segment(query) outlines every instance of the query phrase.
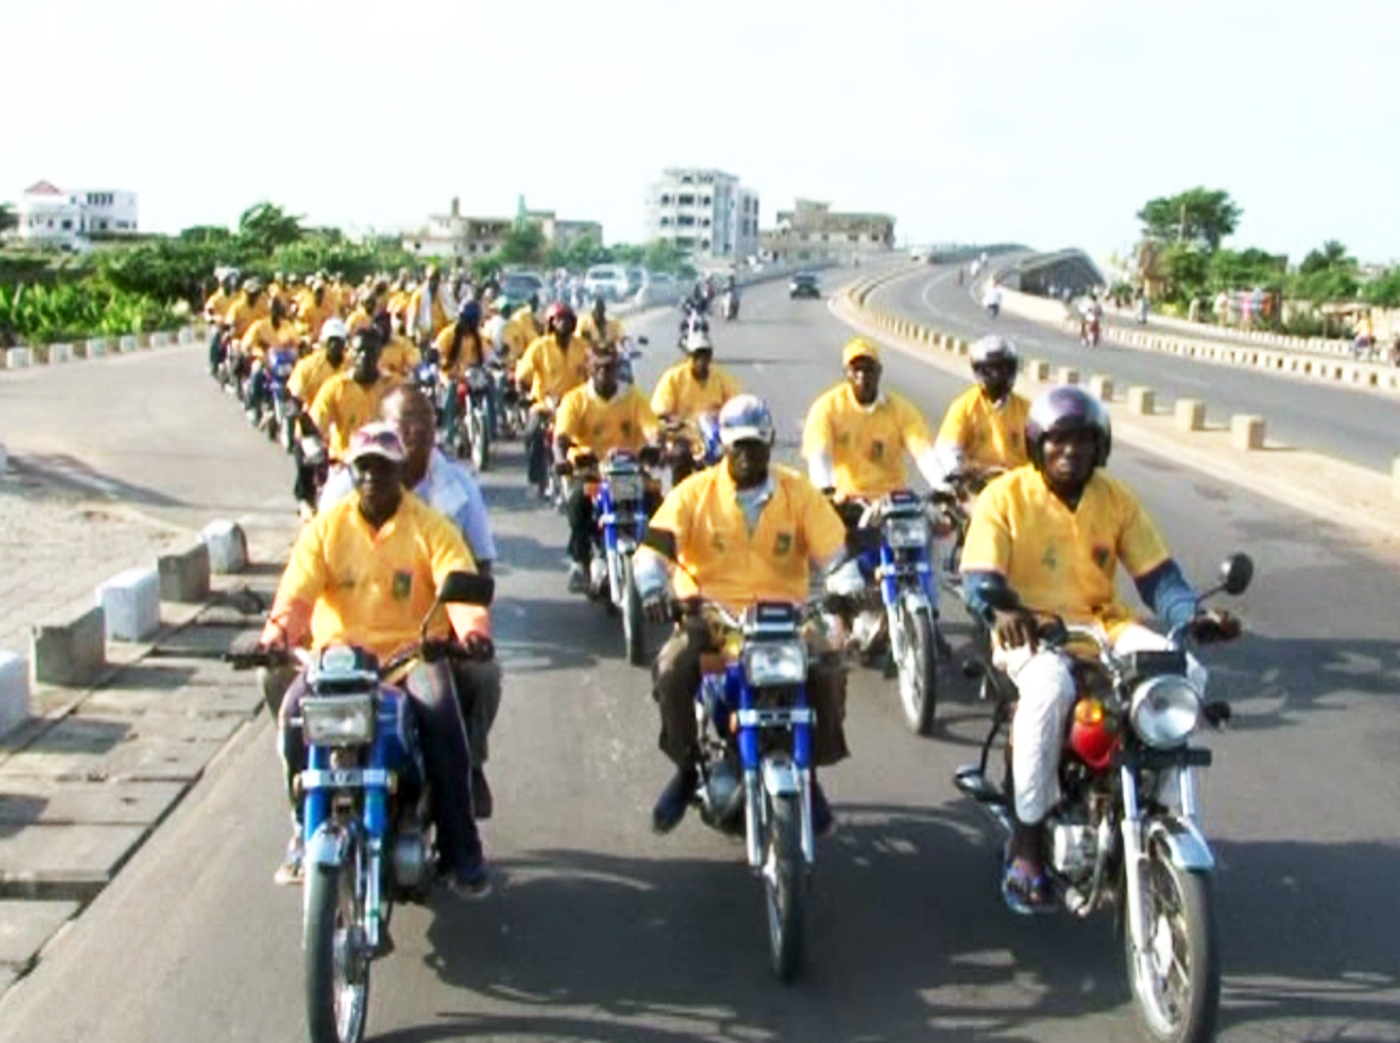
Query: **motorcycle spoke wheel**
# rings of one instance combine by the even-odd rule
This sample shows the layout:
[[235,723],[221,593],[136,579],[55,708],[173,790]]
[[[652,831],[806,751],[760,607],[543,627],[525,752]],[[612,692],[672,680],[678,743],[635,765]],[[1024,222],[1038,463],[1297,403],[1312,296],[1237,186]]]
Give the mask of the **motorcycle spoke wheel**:
[[630,557],[624,557],[620,570],[623,589],[623,627],[626,653],[630,665],[641,666],[646,664],[645,626],[640,596],[634,581],[632,561]]
[[938,657],[934,628],[930,614],[926,611],[908,612],[901,609],[901,617],[905,631],[902,655],[897,663],[899,690],[906,723],[913,733],[927,737],[933,731],[936,708]]
[[1161,848],[1152,849],[1143,866],[1142,896],[1146,929],[1145,955],[1140,961],[1133,951],[1130,932],[1125,931],[1125,948],[1132,989],[1143,1028],[1150,1039],[1164,1043],[1195,1043],[1213,1038],[1220,994],[1220,967],[1210,879],[1205,873],[1189,871],[1175,865]]
[[341,866],[308,866],[306,873],[304,948],[307,1021],[311,1043],[361,1043],[367,1019],[370,978],[369,958],[364,945],[364,922],[354,883],[359,861],[353,856]]
[[798,795],[788,794],[771,798],[771,820],[767,855],[762,872],[769,930],[770,962],[774,975],[786,985],[794,979],[803,962],[805,938],[806,868],[801,849],[801,811]]

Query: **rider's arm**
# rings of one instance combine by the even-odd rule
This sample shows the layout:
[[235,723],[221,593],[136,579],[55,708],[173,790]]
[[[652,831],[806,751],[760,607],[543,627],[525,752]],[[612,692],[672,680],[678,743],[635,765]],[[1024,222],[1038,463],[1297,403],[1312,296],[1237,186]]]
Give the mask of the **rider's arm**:
[[1014,596],[1011,592],[1005,576],[998,572],[987,570],[964,570],[963,575],[963,592],[964,601],[970,613],[987,620],[992,619],[994,614],[992,604],[1006,605]]
[[[459,571],[477,572],[476,563],[461,533],[446,517],[435,511],[425,509],[422,513],[421,530],[423,542],[429,556],[434,585],[439,588],[448,574]],[[451,604],[444,606],[454,634],[462,640],[473,634],[489,638],[491,631],[490,617],[487,609],[480,606],[460,604]]]
[[803,437],[803,455],[807,462],[809,478],[818,490],[835,487],[835,471],[830,432],[829,413],[824,396],[814,403],[807,415]]
[[556,439],[553,449],[555,461],[561,463],[567,460],[570,450],[581,443],[576,438],[585,432],[584,418],[582,414],[582,404],[584,400],[581,396],[569,394],[565,396],[559,406],[556,414],[554,427]]
[[1170,558],[1143,575],[1134,577],[1134,583],[1143,601],[1169,629],[1188,622],[1195,616],[1198,603],[1198,595],[1175,560]]
[[326,515],[322,515],[317,521],[303,530],[296,542],[278,588],[271,611],[259,641],[266,647],[291,647],[305,644],[311,635],[311,622],[315,605],[328,583],[329,571],[325,559],[324,536]]

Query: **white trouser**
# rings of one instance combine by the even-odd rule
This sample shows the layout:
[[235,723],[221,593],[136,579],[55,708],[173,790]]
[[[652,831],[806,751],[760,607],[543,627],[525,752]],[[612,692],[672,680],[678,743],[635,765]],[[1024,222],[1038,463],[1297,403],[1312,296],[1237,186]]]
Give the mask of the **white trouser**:
[[[1038,825],[1061,798],[1058,776],[1059,755],[1064,742],[1066,723],[1077,698],[1067,652],[1040,647],[1034,654],[1026,647],[1009,650],[995,649],[992,663],[1008,675],[1017,687],[1019,703],[1011,725],[1012,762],[1017,820],[1026,825]],[[1118,654],[1140,651],[1166,650],[1171,646],[1165,637],[1141,625],[1131,624],[1124,628],[1112,645]],[[1188,655],[1188,676],[1204,694],[1208,671],[1192,656]],[[1160,792],[1173,792],[1175,788],[1164,780]]]

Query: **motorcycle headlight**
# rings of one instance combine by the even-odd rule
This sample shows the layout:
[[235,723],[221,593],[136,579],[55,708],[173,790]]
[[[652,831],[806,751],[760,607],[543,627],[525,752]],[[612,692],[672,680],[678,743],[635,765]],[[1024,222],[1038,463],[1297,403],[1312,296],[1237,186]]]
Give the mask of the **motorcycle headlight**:
[[640,500],[642,491],[641,476],[635,472],[606,474],[610,494],[614,503],[630,502]]
[[1184,743],[1198,726],[1202,703],[1201,696],[1194,685],[1184,676],[1167,674],[1153,677],[1141,683],[1132,694],[1129,717],[1134,731],[1148,746],[1164,749],[1176,747]]
[[369,692],[343,695],[309,697],[302,702],[302,712],[305,734],[308,742],[316,745],[335,746],[368,744],[373,734],[374,716],[373,697]]
[[892,549],[907,549],[923,547],[929,543],[929,529],[926,519],[921,516],[909,516],[907,517],[893,517],[886,520],[884,528],[885,539]]
[[467,382],[469,387],[472,391],[479,392],[485,391],[489,386],[491,381],[489,376],[484,369],[475,368],[468,371],[467,376]]
[[743,651],[743,664],[748,683],[753,687],[799,684],[805,680],[807,669],[805,646],[799,641],[761,641],[748,644]]

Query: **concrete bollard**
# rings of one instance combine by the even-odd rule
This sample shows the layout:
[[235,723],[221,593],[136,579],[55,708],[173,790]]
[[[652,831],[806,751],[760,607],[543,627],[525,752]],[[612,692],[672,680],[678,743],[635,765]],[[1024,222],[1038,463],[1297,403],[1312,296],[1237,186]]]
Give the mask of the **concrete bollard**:
[[96,600],[105,612],[107,637],[111,639],[134,641],[144,640],[159,630],[160,618],[159,578],[156,570],[136,568],[124,571],[99,585],[96,591]]
[[27,720],[30,710],[30,683],[27,664],[23,658],[6,651],[0,650],[0,735],[4,735]]
[[1049,363],[1045,360],[1033,359],[1026,362],[1026,370],[1030,378],[1037,382],[1048,382],[1050,371]]
[[85,686],[96,680],[105,668],[105,613],[100,606],[67,623],[35,626],[32,631],[30,664],[32,680],[36,683],[66,686]]
[[178,343],[183,346],[195,343],[195,330],[191,327],[183,327],[178,334]]
[[224,520],[217,520],[206,526],[199,535],[199,541],[208,547],[212,572],[218,574],[229,574],[241,572],[248,564],[247,542],[245,534],[235,522]]
[[1175,417],[1177,429],[1185,431],[1199,431],[1205,428],[1206,405],[1203,401],[1189,398],[1178,399],[1175,405]]
[[2,477],[7,473],[8,461],[7,450],[3,443],[0,443],[0,477]]
[[1091,377],[1089,383],[1090,394],[1102,401],[1107,402],[1112,401],[1114,390],[1112,379],[1108,376],[1096,374]]
[[28,368],[33,364],[33,355],[29,347],[12,347],[5,353],[5,365],[8,370]]
[[1231,443],[1234,449],[1245,451],[1258,450],[1264,448],[1265,422],[1261,416],[1238,414],[1231,417]]
[[157,560],[157,570],[159,578],[159,596],[162,601],[189,603],[203,601],[209,596],[211,585],[211,561],[208,545],[199,543],[180,553],[160,556]]
[[970,343],[963,339],[957,339],[954,343],[953,350],[955,354],[962,356],[968,355],[970,348]]
[[1078,385],[1080,380],[1080,375],[1078,371],[1071,367],[1064,366],[1058,368],[1056,375],[1057,384],[1065,385]]
[[151,348],[162,348],[168,346],[170,342],[168,334],[164,332],[156,332],[151,334],[150,342]]
[[1152,415],[1155,411],[1155,394],[1152,388],[1141,386],[1133,386],[1128,389],[1128,400],[1130,412],[1140,415]]
[[74,352],[73,345],[68,343],[53,344],[49,348],[49,358],[48,360],[50,364],[62,364],[71,362],[74,357]]
[[122,353],[129,353],[137,351],[139,347],[139,339],[134,335],[126,335],[119,338],[119,351]]
[[108,341],[104,338],[93,338],[86,341],[87,353],[87,359],[105,357],[109,352]]

